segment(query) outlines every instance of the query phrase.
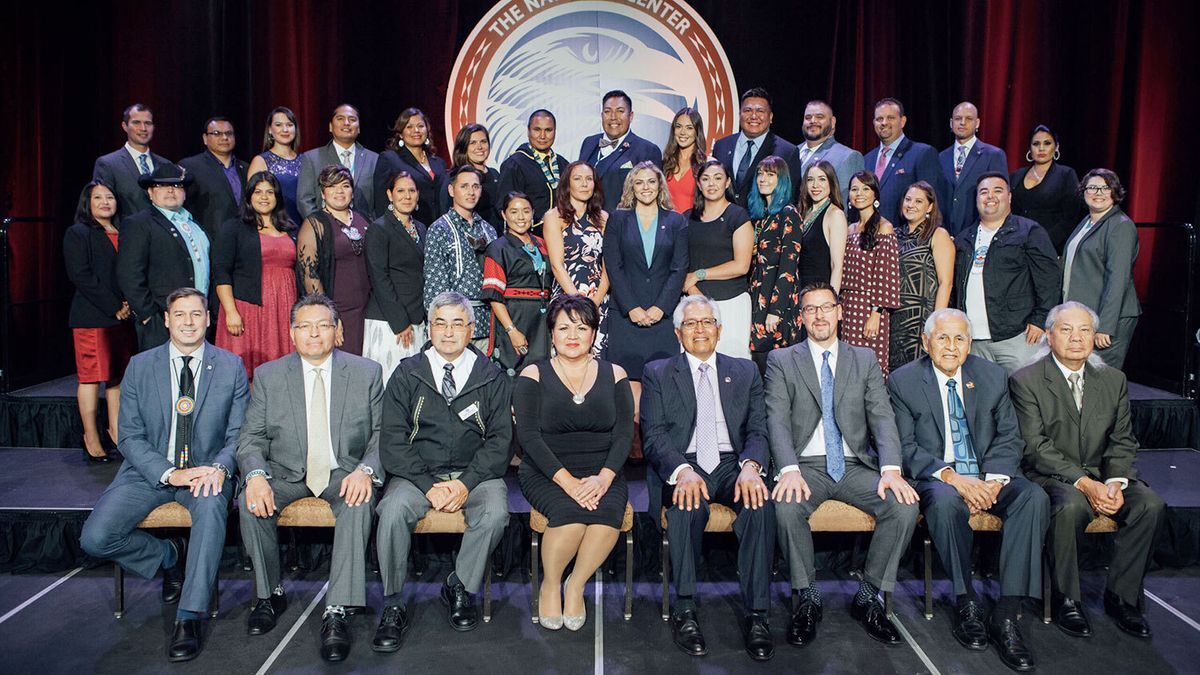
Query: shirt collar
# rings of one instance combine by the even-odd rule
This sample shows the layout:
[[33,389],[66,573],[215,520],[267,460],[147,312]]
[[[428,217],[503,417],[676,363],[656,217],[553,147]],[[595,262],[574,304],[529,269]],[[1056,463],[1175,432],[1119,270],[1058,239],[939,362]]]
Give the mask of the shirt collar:
[[306,360],[301,358],[302,367],[303,371],[306,376],[310,374],[318,368],[322,368],[324,373],[329,373],[331,369],[333,355],[332,352],[323,361],[317,364],[313,364]]
[[892,143],[888,144],[881,144],[881,148],[885,147],[889,149],[889,157],[894,154],[894,152],[903,141],[906,137],[903,131]]
[[690,370],[694,374],[698,373],[700,365],[705,363],[709,365],[713,373],[715,373],[716,367],[716,357],[717,353],[715,351],[705,360],[701,360],[690,353],[685,351]]
[[931,366],[937,379],[940,390],[945,391],[948,379],[954,379],[956,383],[956,387],[961,397],[961,392],[963,387],[962,370],[961,365],[952,376],[947,376],[939,369],[931,364]]
[[[205,343],[202,343],[197,349],[186,356],[190,356],[194,357],[192,363],[197,364],[203,361]],[[177,348],[173,342],[168,341],[169,360],[173,361],[185,355]]]
[[458,373],[460,368],[473,366],[474,361],[474,355],[469,347],[465,349],[455,361],[451,362],[446,360],[432,345],[426,352],[436,375],[438,372],[443,371],[446,364],[450,364],[454,366],[454,371]]
[[957,148],[962,147],[966,148],[966,154],[969,155],[977,141],[977,136],[974,135],[964,143],[962,143],[956,140],[955,143],[955,154],[959,153],[958,152]]
[[752,141],[754,144],[754,148],[756,151],[762,147],[762,143],[770,132],[769,130],[758,136],[753,138],[746,136],[744,132],[739,131],[739,137],[738,145],[740,145],[744,148],[746,141]]
[[1055,364],[1064,377],[1068,379],[1071,374],[1076,373],[1080,376],[1081,383],[1084,377],[1084,372],[1086,364],[1077,371],[1072,371],[1061,362],[1057,358],[1053,353],[1050,353]]
[[356,152],[356,143],[348,147],[344,147],[335,140],[331,139],[331,143],[334,149],[336,154],[340,157],[343,152],[348,151],[352,152],[352,158]]
[[830,351],[830,362],[837,361],[838,355],[839,340],[835,340],[827,349],[822,347],[811,340],[807,339],[805,341],[809,349],[812,358],[819,372],[820,366],[823,360],[823,351]]
[[146,155],[148,159],[150,154],[148,150],[144,152],[140,151],[135,148],[127,141],[124,146],[127,151],[135,158],[143,155]]
[[167,220],[173,223],[182,218],[184,221],[194,221],[194,219],[186,208],[181,207],[176,211],[165,209],[157,205],[153,205]]

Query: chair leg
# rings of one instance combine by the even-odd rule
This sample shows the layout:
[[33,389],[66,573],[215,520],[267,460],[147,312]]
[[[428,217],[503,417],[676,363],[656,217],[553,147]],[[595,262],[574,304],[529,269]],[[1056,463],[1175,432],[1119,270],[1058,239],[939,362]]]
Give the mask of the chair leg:
[[927,620],[933,619],[933,597],[932,574],[932,552],[931,541],[928,535],[925,535],[923,545],[924,589],[924,615]]
[[220,589],[219,572],[214,579],[212,593],[210,599],[209,613],[210,617],[214,619],[218,616],[220,605]]
[[1042,587],[1043,595],[1043,615],[1042,619],[1044,624],[1049,624],[1052,622],[1051,609],[1051,584],[1050,569],[1047,558],[1043,555],[1042,567],[1043,579]]
[[625,587],[624,610],[624,620],[629,621],[632,615],[633,587],[633,535],[632,530],[625,533],[626,541]]
[[114,575],[115,604],[114,617],[118,619],[122,618],[124,610],[124,572],[120,565],[113,563]]
[[540,539],[541,535],[537,532],[533,532],[531,538],[531,581],[532,621],[535,625],[539,623],[540,568]]
[[493,571],[491,562],[491,558],[489,555],[489,563],[485,578],[483,610],[483,619],[485,623],[491,622],[492,614],[492,581]]
[[665,527],[662,534],[661,562],[662,560],[662,621],[668,621],[670,617],[670,610],[669,587],[671,570],[670,563],[670,550],[668,536]]

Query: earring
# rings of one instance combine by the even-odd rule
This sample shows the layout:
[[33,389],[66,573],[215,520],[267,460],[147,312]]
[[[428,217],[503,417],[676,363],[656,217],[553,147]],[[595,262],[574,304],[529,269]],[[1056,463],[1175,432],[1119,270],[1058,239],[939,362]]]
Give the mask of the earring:
[[1025,157],[1027,161],[1028,162],[1032,163],[1033,160],[1032,156],[1031,151],[1027,151]]
[[879,208],[880,204],[879,200],[875,199],[873,203],[873,207],[877,209]]
[[1059,160],[1060,156],[1060,150],[1056,149],[1053,155],[1053,159],[1056,161]]

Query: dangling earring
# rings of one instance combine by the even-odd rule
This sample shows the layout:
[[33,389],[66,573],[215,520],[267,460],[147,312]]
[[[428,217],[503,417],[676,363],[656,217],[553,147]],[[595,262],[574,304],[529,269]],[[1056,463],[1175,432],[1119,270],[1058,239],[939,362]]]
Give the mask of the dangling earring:
[[1056,161],[1059,160],[1060,156],[1060,150],[1056,149],[1053,155],[1053,159]]
[[1032,163],[1033,159],[1031,153],[1031,151],[1027,151],[1025,157],[1027,161],[1028,162]]
[[876,199],[875,201],[874,199],[873,206],[874,208],[878,209],[880,205],[880,203],[878,199]]

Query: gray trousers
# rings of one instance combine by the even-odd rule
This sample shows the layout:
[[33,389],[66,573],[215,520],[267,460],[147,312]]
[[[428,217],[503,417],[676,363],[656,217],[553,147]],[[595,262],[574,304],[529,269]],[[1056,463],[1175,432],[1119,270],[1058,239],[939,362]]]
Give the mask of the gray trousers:
[[1136,326],[1138,322],[1138,317],[1123,317],[1118,320],[1116,333],[1111,335],[1112,341],[1109,347],[1105,349],[1098,349],[1094,352],[1110,367],[1121,370],[1125,361]]
[[[385,495],[378,505],[377,551],[384,584],[384,596],[400,592],[407,577],[412,533],[418,521],[433,507],[423,492],[407,479],[393,476],[388,484]],[[455,563],[455,573],[468,592],[477,594],[482,586],[490,555],[501,538],[509,520],[506,485],[502,479],[484,480],[471,490],[463,507],[466,527]]]
[[1015,336],[1002,341],[984,340],[974,340],[971,345],[971,353],[991,361],[1005,368],[1010,375],[1017,370],[1032,362],[1038,354],[1042,346],[1041,342],[1030,345],[1026,340],[1024,330]]
[[814,549],[808,519],[823,502],[832,499],[845,502],[875,516],[876,524],[868,551],[864,575],[866,580],[885,591],[894,590],[899,559],[911,540],[919,510],[918,504],[902,504],[889,490],[886,500],[880,500],[876,492],[880,476],[878,471],[851,457],[846,457],[844,477],[835,483],[826,471],[826,458],[822,457],[801,457],[798,463],[803,476],[811,491],[811,498],[798,503],[775,502],[778,538],[788,560],[792,588],[798,590],[811,586],[815,581]]
[[[329,591],[326,597],[328,605],[366,606],[366,551],[371,528],[373,504],[378,494],[373,489],[371,500],[355,507],[349,507],[339,493],[342,480],[349,474],[345,471],[336,467],[331,472],[329,484],[319,497],[329,503],[336,519],[330,573]],[[314,496],[304,482],[293,483],[280,480],[270,480],[276,507],[275,516],[261,518],[251,513],[246,502],[245,490],[240,497],[239,517],[243,541],[254,567],[257,598],[267,598],[280,583],[281,577],[277,525],[277,516],[284,507],[302,498]]]

